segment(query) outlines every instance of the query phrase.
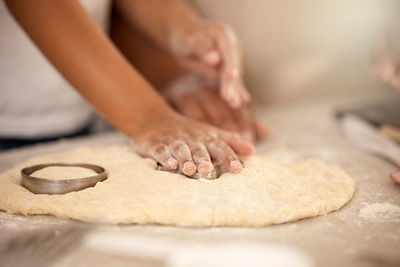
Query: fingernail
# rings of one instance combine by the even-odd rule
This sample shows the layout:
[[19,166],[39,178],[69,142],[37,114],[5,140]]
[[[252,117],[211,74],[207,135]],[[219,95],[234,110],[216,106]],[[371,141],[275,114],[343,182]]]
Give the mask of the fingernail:
[[240,161],[238,160],[233,160],[235,161],[231,161],[230,166],[230,171],[233,173],[239,173],[242,169],[243,166],[242,165]]
[[178,161],[175,159],[171,157],[171,159],[170,157],[167,161],[168,167],[172,169],[176,169],[178,166]]
[[192,161],[188,161],[184,163],[182,169],[183,173],[189,176],[193,175],[196,172],[197,168],[195,164]]
[[202,174],[207,174],[211,171],[213,167],[211,163],[212,162],[207,161],[203,161],[199,163],[198,168],[198,172]]

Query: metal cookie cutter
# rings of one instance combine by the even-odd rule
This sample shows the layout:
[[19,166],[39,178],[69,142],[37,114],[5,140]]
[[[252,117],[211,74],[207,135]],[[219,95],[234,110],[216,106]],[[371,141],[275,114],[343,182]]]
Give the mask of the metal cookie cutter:
[[173,170],[165,168],[159,163],[157,163],[157,170],[166,171],[173,173],[180,174],[185,176],[189,178],[196,179],[201,179],[201,178],[209,180],[217,179],[219,177],[224,173],[228,171],[227,170],[221,163],[213,162],[214,169],[209,173],[207,174],[202,174],[198,172],[191,176],[188,176],[186,175],[178,169],[173,169]]
[[[94,186],[98,182],[103,181],[107,179],[107,175],[106,170],[102,167],[97,165],[82,163],[50,163],[46,164],[41,164],[28,167],[21,169],[21,185],[30,191],[37,194],[64,194],[69,192],[82,190]],[[31,174],[38,170],[51,166],[78,167],[86,168],[94,171],[98,174],[87,177],[72,179],[61,179],[57,180],[53,179],[41,178],[31,176]]]

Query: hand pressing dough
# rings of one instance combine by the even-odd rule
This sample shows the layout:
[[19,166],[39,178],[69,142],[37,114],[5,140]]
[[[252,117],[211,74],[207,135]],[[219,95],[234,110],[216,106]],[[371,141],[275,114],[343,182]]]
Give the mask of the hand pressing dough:
[[[245,167],[240,174],[223,174],[219,179],[207,181],[190,179],[180,175],[156,170],[156,163],[150,159],[143,159],[126,146],[99,147],[83,148],[62,153],[38,157],[27,161],[0,175],[0,209],[17,214],[31,215],[36,214],[51,214],[61,218],[71,218],[84,221],[114,223],[150,223],[199,226],[224,225],[237,226],[260,226],[286,222],[323,214],[339,209],[352,198],[355,188],[355,183],[345,172],[338,168],[315,160],[307,160],[290,164],[255,155],[244,160]],[[93,163],[105,167],[108,172],[108,179],[82,191],[58,195],[34,194],[20,186],[20,169],[35,164],[53,162],[72,162]]]

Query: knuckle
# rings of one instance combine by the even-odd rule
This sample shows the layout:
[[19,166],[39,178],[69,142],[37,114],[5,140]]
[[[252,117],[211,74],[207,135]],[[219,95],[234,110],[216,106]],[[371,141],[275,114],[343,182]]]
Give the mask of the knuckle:
[[238,159],[235,153],[231,150],[229,151],[228,151],[226,156],[229,161],[233,161]]
[[224,149],[226,148],[226,144],[224,142],[220,140],[214,140],[216,141],[212,142],[212,144],[215,148],[220,149]]
[[192,149],[192,153],[195,155],[200,156],[208,153],[207,152],[207,151],[205,147],[202,143],[199,143],[195,145]]
[[138,152],[142,154],[147,154],[144,152],[149,151],[149,147],[150,149],[152,145],[152,142],[148,141],[144,141],[140,140],[142,141],[133,142],[132,145],[134,149],[138,151]]
[[176,141],[171,144],[171,147],[173,151],[174,155],[180,159],[189,159],[191,156],[190,150],[186,143],[180,140],[178,141]]
[[169,151],[164,147],[162,146],[157,146],[150,149],[150,153],[149,153],[151,157],[155,158],[162,161],[169,157],[170,155]]
[[184,141],[180,140],[175,140],[171,142],[170,147],[175,150],[178,149],[179,149],[186,145],[186,143]]
[[158,145],[154,145],[151,149],[152,152],[154,153],[159,154],[165,151],[166,150],[165,145],[161,144],[156,144]]

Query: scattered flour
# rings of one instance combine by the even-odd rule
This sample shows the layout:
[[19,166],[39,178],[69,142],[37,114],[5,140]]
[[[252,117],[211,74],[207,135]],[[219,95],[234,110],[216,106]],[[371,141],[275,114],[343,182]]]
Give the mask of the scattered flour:
[[367,205],[361,209],[358,215],[363,218],[365,219],[374,221],[379,222],[400,222],[400,206],[391,204],[386,202],[384,203],[376,203],[368,205]]

